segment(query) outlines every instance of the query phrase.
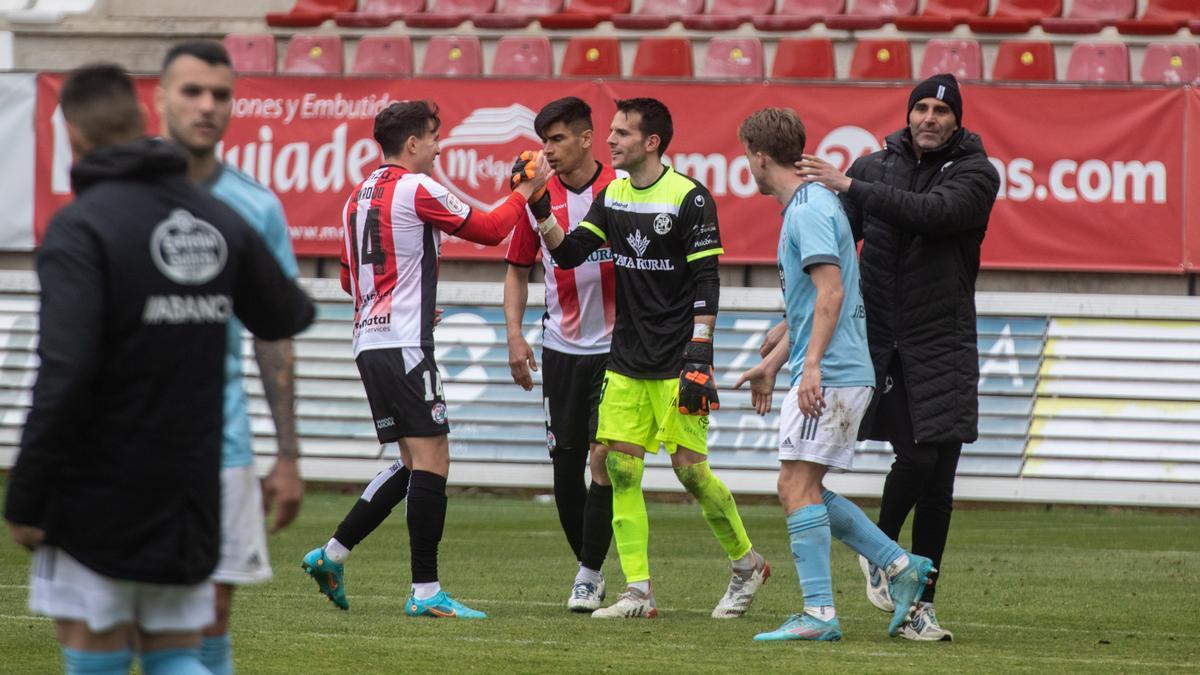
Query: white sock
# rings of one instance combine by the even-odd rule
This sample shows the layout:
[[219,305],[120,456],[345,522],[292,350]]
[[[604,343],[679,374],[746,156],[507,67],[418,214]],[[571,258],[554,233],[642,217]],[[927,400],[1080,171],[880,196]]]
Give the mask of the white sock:
[[640,591],[644,594],[649,595],[650,593],[650,583],[649,579],[644,581],[631,582],[627,585]]
[[757,567],[758,563],[758,557],[753,548],[742,557],[732,562],[732,568],[740,572],[751,571]]
[[884,570],[888,578],[895,577],[909,565],[909,556],[903,553],[892,562],[888,564],[885,570]]
[[327,557],[334,562],[339,564],[343,564],[350,554],[350,550],[348,549],[337,540],[335,538],[331,538],[324,548]]
[[804,612],[809,615],[822,621],[828,622],[837,617],[834,606],[823,606],[821,607],[805,607]]
[[584,582],[589,582],[599,584],[604,580],[601,571],[588,568],[580,564],[578,573],[575,579],[575,583]]
[[426,600],[438,594],[441,590],[440,582],[435,581],[426,583],[413,583],[411,588],[416,599],[421,600]]

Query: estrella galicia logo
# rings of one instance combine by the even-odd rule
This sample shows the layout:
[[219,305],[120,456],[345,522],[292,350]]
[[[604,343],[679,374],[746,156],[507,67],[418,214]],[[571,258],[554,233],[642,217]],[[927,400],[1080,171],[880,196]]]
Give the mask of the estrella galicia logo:
[[653,225],[654,231],[659,235],[665,235],[669,233],[672,227],[672,223],[670,215],[666,213],[659,213],[655,218]]
[[644,254],[650,243],[650,240],[639,231],[637,229],[627,237],[627,241],[634,250],[639,258]]
[[151,235],[150,252],[154,265],[169,279],[182,285],[201,285],[214,279],[224,268],[228,256],[227,244],[221,233],[213,225],[198,218],[184,209],[174,209],[166,219],[157,225]]
[[441,402],[436,402],[431,408],[431,417],[436,424],[445,424],[447,419],[447,409],[445,404]]

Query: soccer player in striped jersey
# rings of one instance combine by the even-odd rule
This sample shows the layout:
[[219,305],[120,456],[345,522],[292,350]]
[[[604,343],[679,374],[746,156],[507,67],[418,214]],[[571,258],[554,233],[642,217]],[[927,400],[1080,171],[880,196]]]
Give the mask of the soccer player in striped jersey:
[[905,552],[850,501],[822,486],[826,472],[850,470],[859,426],[871,400],[876,377],[867,346],[866,327],[855,244],[846,214],[833,191],[807,182],[793,173],[792,166],[803,154],[807,135],[800,119],[791,109],[769,108],[749,115],[738,131],[759,190],[784,205],[783,226],[778,245],[779,272],[784,294],[789,340],[780,340],[759,365],[743,374],[736,386],[751,382],[752,402],[760,415],[770,411],[776,375],[785,361],[789,363],[792,387],[781,406],[778,456],[781,464],[777,491],[785,513],[791,549],[804,596],[804,611],[790,616],[778,629],[754,636],[757,641],[838,641],[843,635],[834,607],[830,565],[830,537],[836,537],[887,572],[892,597],[897,599],[888,633],[893,636],[910,620],[933,564],[929,559]]
[[[584,263],[570,270],[558,267],[538,234],[536,218],[530,210],[528,222],[515,228],[506,258],[509,265],[505,279],[504,303],[510,366],[514,381],[528,391],[534,387],[530,369],[537,370],[537,359],[523,333],[522,320],[527,304],[529,272],[540,252],[545,275],[545,313],[542,323],[543,402],[546,415],[547,445],[553,465],[555,497],[560,523],[579,566],[567,604],[571,611],[588,612],[598,609],[606,591],[601,569],[612,538],[612,490],[605,467],[605,446],[596,442],[597,412],[615,315],[615,277],[610,248],[601,247]],[[546,186],[551,211],[561,229],[569,232],[583,219],[595,198],[615,176],[614,170],[595,160],[592,154],[593,130],[590,105],[575,96],[551,101],[536,116],[533,127],[543,142],[543,153],[555,173]],[[592,483],[584,485],[584,467],[590,464]]]
[[[272,533],[289,525],[299,512],[303,491],[298,465],[299,448],[294,411],[294,348],[291,340],[269,341],[254,339],[253,346],[263,388],[277,434],[277,456],[273,467],[260,486],[255,470],[247,395],[243,385],[242,325],[237,319],[229,321],[225,369],[224,420],[222,454],[221,551],[213,579],[216,585],[216,621],[204,631],[200,654],[205,665],[217,675],[233,672],[232,642],[228,631],[235,585],[262,583],[272,578],[262,506],[276,507]],[[155,101],[162,121],[162,135],[186,151],[189,177],[233,209],[260,235],[289,278],[299,276],[283,209],[275,194],[246,174],[219,160],[214,152],[232,115],[234,75],[228,53],[219,42],[204,40],[179,43],[165,57]]]
[[473,210],[430,177],[439,151],[439,119],[435,105],[420,100],[394,103],[375,117],[374,133],[385,162],[351,192],[343,213],[345,231],[341,274],[342,286],[354,297],[353,349],[380,444],[397,444],[402,459],[374,478],[325,546],[310,551],[301,563],[327,597],[342,609],[347,609],[343,565],[351,549],[381,523],[396,505],[407,496],[407,519],[411,553],[412,589],[404,609],[409,616],[485,618],[485,614],[461,604],[442,589],[438,577],[438,546],[442,537],[446,511],[446,477],[449,469],[448,418],[433,343],[440,243],[443,233],[485,245],[498,245],[518,223],[525,223],[528,198],[544,187],[552,172],[543,158],[537,162],[535,174],[492,212]]

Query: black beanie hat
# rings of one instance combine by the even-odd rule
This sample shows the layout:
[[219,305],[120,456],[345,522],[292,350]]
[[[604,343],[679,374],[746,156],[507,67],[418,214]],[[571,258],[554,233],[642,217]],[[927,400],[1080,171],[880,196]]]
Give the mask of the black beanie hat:
[[918,84],[912,91],[909,98],[906,117],[920,100],[927,98],[934,98],[942,101],[948,105],[956,117],[958,127],[962,127],[962,100],[957,81],[953,74],[941,73],[932,76]]

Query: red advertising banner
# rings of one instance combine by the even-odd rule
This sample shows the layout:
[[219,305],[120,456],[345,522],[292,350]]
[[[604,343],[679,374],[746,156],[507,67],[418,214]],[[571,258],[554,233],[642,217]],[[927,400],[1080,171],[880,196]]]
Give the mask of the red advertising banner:
[[1186,122],[1182,135],[1186,164],[1185,172],[1179,181],[1184,192],[1186,203],[1184,234],[1184,269],[1194,273],[1200,266],[1200,185],[1196,184],[1200,176],[1200,90],[1189,88],[1186,99],[1187,103]]
[[[853,159],[881,148],[883,137],[903,126],[909,86],[553,81],[244,77],[238,79],[233,120],[220,150],[223,157],[276,191],[285,205],[298,255],[335,256],[340,251],[340,209],[348,191],[382,159],[371,135],[374,114],[392,101],[413,98],[433,99],[441,108],[441,150],[434,177],[475,208],[490,208],[505,197],[508,167],[519,150],[538,147],[531,125],[539,107],[565,94],[580,96],[594,107],[598,160],[607,161],[606,135],[615,97],[652,96],[664,101],[672,111],[676,131],[665,158],[678,169],[701,180],[717,199],[727,263],[773,263],[779,223],[778,204],[758,194],[735,132],[746,114],[766,106],[792,106],[807,126],[809,150],[845,168]],[[1185,169],[1200,170],[1200,159],[1184,160],[1184,117],[1196,122],[1197,93],[1187,89],[969,86],[964,87],[964,122],[980,135],[1003,181],[984,246],[984,265],[993,268],[1176,272],[1186,269],[1184,246],[1187,186]],[[56,102],[62,75],[42,74],[38,81],[35,221],[39,232],[54,210],[70,199],[68,175],[70,155]],[[485,247],[451,239],[442,250],[450,258],[502,258],[504,247]],[[148,108],[153,111],[153,80],[139,82]]]

